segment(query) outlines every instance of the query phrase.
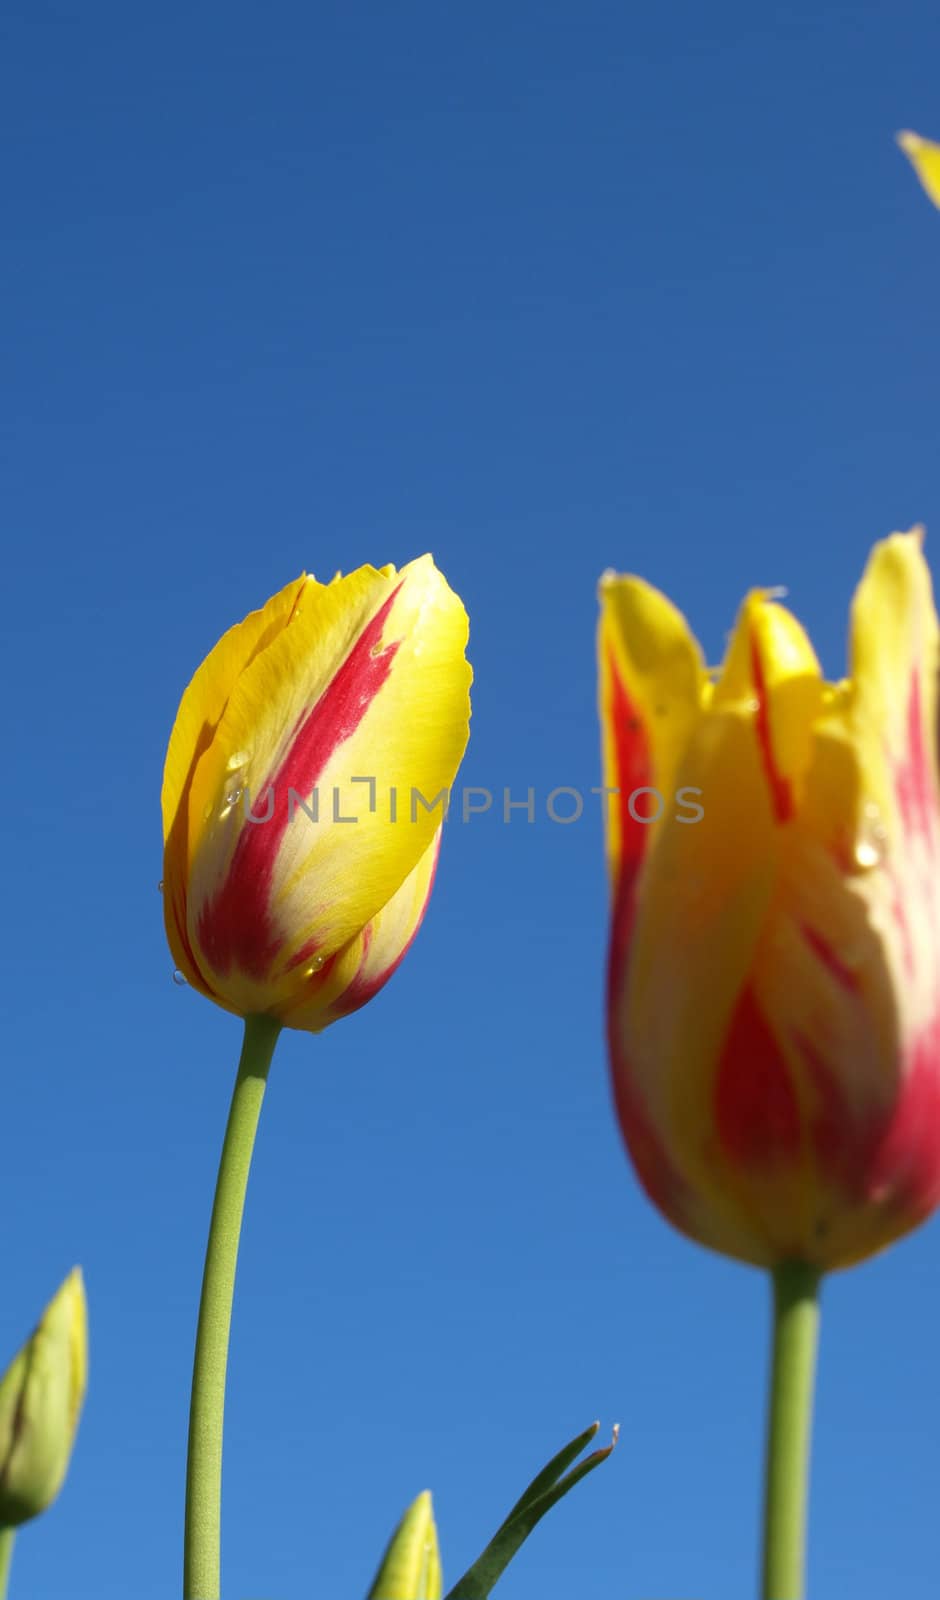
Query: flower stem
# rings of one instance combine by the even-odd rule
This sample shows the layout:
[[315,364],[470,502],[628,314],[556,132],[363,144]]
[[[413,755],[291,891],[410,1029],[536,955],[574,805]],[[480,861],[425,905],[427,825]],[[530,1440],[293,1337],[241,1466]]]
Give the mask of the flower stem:
[[0,1528],[0,1600],[6,1600],[9,1574],[16,1529],[10,1526]]
[[819,1313],[819,1271],[805,1263],[788,1262],[773,1271],[773,1353],[766,1453],[762,1600],[803,1600],[809,1465]]
[[246,1017],[243,1045],[221,1155],[208,1238],[198,1320],[191,1397],[187,1465],[184,1552],[184,1600],[219,1600],[222,1448],[226,1367],[240,1230],[252,1153],[269,1068],[281,1025],[267,1016]]

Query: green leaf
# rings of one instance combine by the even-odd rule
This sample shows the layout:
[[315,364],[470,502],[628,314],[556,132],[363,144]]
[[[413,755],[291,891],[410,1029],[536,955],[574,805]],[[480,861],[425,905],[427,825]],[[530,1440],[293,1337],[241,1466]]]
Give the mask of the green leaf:
[[567,1469],[598,1432],[599,1423],[595,1423],[567,1445],[538,1473],[513,1508],[479,1558],[446,1596],[446,1600],[485,1600],[512,1558],[540,1520],[570,1489],[610,1455],[616,1443],[618,1430],[615,1426],[611,1445],[595,1451],[564,1475]]

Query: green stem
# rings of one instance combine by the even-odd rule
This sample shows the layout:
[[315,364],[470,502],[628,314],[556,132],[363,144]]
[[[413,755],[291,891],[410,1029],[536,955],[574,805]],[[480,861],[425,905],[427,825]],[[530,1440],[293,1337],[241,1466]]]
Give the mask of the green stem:
[[16,1530],[12,1526],[0,1527],[0,1600],[6,1600],[9,1573]]
[[809,1265],[791,1262],[781,1265],[773,1272],[773,1355],[767,1440],[764,1513],[763,1600],[803,1600],[810,1446],[819,1315],[819,1272]]
[[184,1553],[184,1600],[219,1600],[222,1448],[226,1368],[239,1238],[252,1153],[269,1068],[281,1025],[266,1016],[246,1018],[244,1040],[221,1155],[206,1252],[196,1340],[191,1399],[187,1466]]

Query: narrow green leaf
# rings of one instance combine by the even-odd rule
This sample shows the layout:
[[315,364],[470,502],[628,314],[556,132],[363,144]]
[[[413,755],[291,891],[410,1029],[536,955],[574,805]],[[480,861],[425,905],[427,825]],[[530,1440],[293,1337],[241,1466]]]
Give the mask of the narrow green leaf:
[[497,1533],[532,1502],[538,1499],[557,1482],[568,1467],[594,1438],[599,1430],[600,1424],[597,1420],[555,1455],[532,1481],[510,1511]]
[[595,1423],[557,1454],[536,1477],[513,1508],[479,1558],[448,1594],[445,1600],[485,1600],[510,1561],[541,1518],[576,1484],[610,1455],[616,1443],[618,1428],[614,1429],[611,1445],[595,1451],[564,1476],[565,1470],[597,1432],[599,1424]]

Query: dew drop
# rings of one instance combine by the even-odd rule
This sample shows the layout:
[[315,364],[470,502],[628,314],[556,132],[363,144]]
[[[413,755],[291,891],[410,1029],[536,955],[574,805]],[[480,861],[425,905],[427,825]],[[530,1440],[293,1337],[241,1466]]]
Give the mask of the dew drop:
[[178,986],[187,986],[187,980],[183,974],[179,969],[174,969],[172,976],[174,984]]
[[877,807],[869,803],[864,808],[862,824],[854,847],[854,856],[857,866],[863,870],[870,870],[878,866],[885,858],[887,845],[887,832]]
[[158,891],[163,894],[164,886],[164,880],[160,879],[158,883]]
[[248,752],[243,750],[239,750],[232,755],[229,759],[226,766],[227,771],[235,771],[243,768],[248,764],[249,758]]
[[867,870],[876,867],[881,859],[881,854],[873,841],[862,839],[857,842],[855,853],[856,864],[861,868]]
[[235,806],[241,797],[242,791],[240,788],[236,788],[225,794],[225,802],[227,806]]

